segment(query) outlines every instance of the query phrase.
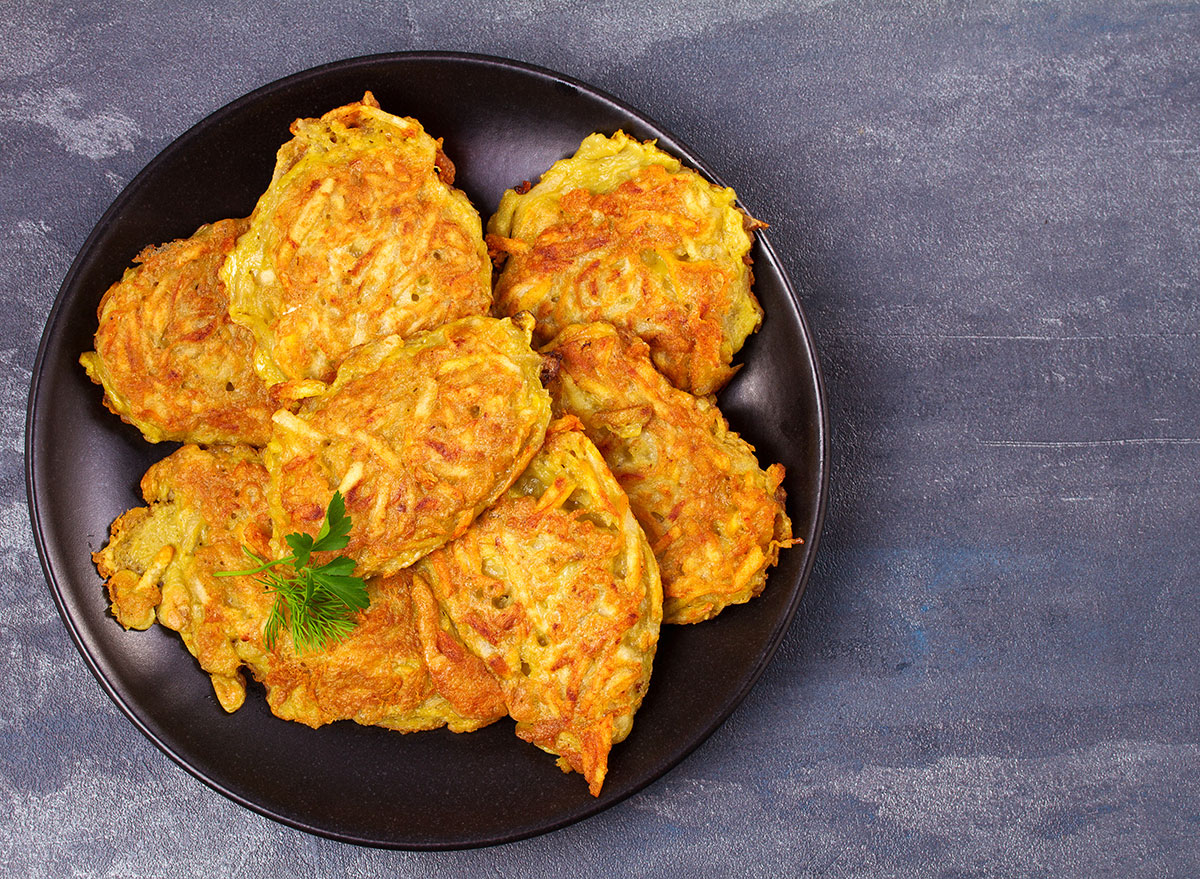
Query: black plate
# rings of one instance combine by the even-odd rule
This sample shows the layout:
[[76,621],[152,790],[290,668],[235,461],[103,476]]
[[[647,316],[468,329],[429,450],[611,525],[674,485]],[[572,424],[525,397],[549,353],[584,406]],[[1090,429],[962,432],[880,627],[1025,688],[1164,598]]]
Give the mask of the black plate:
[[77,647],[109,696],[160,749],[200,779],[244,806],[295,827],[352,843],[413,849],[459,848],[513,840],[564,826],[620,801],[669,770],[713,732],[748,692],[780,642],[797,607],[813,558],[824,506],[828,455],[822,383],[807,323],[765,235],[755,245],[756,292],[768,315],[763,328],[744,348],[744,367],[719,400],[733,425],[757,446],[762,460],[785,462],[789,513],[804,544],[784,552],[761,598],[700,626],[663,628],[651,687],[629,740],[614,749],[602,797],[593,799],[581,777],[559,773],[552,757],[516,739],[508,720],[467,736],[438,731],[406,736],[345,721],[317,730],[273,718],[255,685],[243,709],[228,716],[218,706],[208,681],[175,633],[156,626],[148,632],[124,632],[108,612],[103,586],[88,554],[102,546],[113,518],[141,501],[136,486],[145,468],[174,448],[150,445],[101,406],[101,395],[76,362],[91,345],[99,298],[143,246],[191,234],[201,223],[248,214],[270,179],[275,152],[288,137],[288,123],[358,99],[370,88],[387,111],[418,118],[432,135],[444,138],[461,186],[486,219],[504,189],[537,176],[592,132],[622,129],[639,138],[658,138],[662,147],[715,178],[697,157],[643,115],[590,87],[550,72],[503,60],[467,55],[418,53],[374,56],[334,63],[274,82],[220,109],[177,139],[131,182],[99,222],[70,269],[50,315],[33,374],[27,425],[27,480],[35,538],[53,596]]

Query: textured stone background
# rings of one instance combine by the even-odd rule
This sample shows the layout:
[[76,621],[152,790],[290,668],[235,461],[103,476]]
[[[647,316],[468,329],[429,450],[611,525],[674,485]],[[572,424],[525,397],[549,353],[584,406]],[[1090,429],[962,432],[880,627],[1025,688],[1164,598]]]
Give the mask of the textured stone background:
[[[6,876],[182,876],[669,875],[978,876],[1192,876],[1200,874],[1200,717],[1198,713],[1200,369],[1200,7],[1193,3],[965,3],[611,2],[584,12],[565,3],[250,3],[8,0],[0,6],[0,460],[0,871]],[[126,182],[177,135],[216,108],[267,81],[332,59],[405,48],[480,51],[543,65],[591,82],[647,112],[706,157],[772,227],[772,239],[811,316],[829,382],[834,448],[833,492],[819,561],[796,623],[763,680],[726,725],[676,771],[611,811],[552,835],[492,849],[439,855],[371,851],[304,835],[239,808],[174,766],[119,714],[84,667],[55,612],[31,543],[22,474],[24,406],[38,338],[60,281],[91,227]]]

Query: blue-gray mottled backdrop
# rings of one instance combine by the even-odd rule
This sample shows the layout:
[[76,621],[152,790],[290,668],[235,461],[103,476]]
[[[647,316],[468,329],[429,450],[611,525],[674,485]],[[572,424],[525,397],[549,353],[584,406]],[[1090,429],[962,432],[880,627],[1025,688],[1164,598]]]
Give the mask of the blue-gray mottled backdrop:
[[[772,0],[680,4],[625,0],[585,8],[562,2],[254,3],[8,0],[0,6],[0,387],[0,652],[0,871],[6,876],[215,877],[495,875],[1002,876],[1196,876],[1200,871],[1200,724],[1197,659],[1200,475],[1200,6],[1195,3],[848,3]],[[641,108],[706,157],[763,219],[811,317],[829,382],[835,467],[825,537],[807,598],[774,664],[726,725],[676,771],[611,811],[554,834],[499,848],[440,854],[371,851],[308,836],[241,809],[184,773],[132,728],[90,676],[57,616],[32,547],[22,475],[24,405],[38,338],[60,281],[92,226],[125,184],[171,139],[229,100],[280,76],[343,57],[403,49],[467,50],[518,58],[586,80]]]

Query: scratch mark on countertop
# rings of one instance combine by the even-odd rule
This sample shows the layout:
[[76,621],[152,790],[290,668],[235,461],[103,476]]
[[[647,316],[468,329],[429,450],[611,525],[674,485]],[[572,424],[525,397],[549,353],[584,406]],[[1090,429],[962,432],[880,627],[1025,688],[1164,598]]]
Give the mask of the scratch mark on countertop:
[[988,447],[1007,448],[1054,449],[1112,447],[1135,446],[1176,445],[1187,446],[1200,444],[1200,438],[1176,437],[1144,437],[1142,438],[1122,438],[1091,440],[1057,441],[991,440],[979,440],[980,445]]
[[1107,342],[1136,339],[1200,338],[1200,332],[1159,331],[1151,332],[1131,332],[1109,335],[1069,335],[989,334],[906,333],[887,330],[875,332],[840,332],[840,336],[846,338],[891,338],[917,340],[974,341],[1021,341],[1069,343],[1080,342]]

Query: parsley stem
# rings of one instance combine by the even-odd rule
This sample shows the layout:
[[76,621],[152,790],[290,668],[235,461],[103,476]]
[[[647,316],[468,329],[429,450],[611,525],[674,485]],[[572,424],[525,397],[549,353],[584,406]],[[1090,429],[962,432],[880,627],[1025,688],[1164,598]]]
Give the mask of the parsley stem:
[[217,577],[242,576],[248,576],[260,573],[273,567],[282,564],[293,564],[296,560],[296,555],[291,555],[287,557],[266,562],[255,568],[245,570],[233,571],[216,571],[213,575]]

